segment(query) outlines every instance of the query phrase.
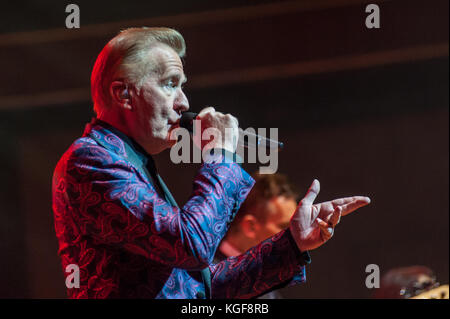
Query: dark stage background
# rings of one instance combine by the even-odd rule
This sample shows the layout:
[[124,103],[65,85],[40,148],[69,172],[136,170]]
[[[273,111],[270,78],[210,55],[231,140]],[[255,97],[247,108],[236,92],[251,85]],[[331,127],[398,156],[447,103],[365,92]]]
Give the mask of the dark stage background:
[[[336,0],[296,1],[195,1],[195,5],[184,1],[158,2],[154,1],[75,1],[81,12],[81,29],[65,29],[66,1],[32,1],[3,3],[0,15],[0,141],[1,186],[0,190],[0,298],[65,298],[65,289],[53,226],[51,203],[51,176],[57,161],[93,115],[89,92],[90,71],[97,55],[107,41],[121,29],[131,26],[167,26],[176,28],[184,35],[187,43],[186,71],[189,81],[185,91],[195,112],[208,104],[237,116],[242,127],[277,127],[286,147],[279,155],[279,172],[287,174],[303,194],[314,178],[320,179],[322,188],[318,201],[358,194],[370,196],[373,204],[345,218],[332,241],[312,253],[312,263],[308,268],[308,282],[301,286],[286,288],[281,292],[287,298],[371,298],[372,291],[365,287],[365,265],[378,264],[382,273],[394,267],[413,265],[425,265],[433,269],[441,283],[448,283],[449,271],[449,144],[448,1],[371,1],[380,5],[381,29],[367,29],[364,24],[367,1]],[[163,176],[180,204],[189,197],[196,165],[173,165],[166,151],[156,158]],[[256,170],[256,165],[245,165],[249,171]]]

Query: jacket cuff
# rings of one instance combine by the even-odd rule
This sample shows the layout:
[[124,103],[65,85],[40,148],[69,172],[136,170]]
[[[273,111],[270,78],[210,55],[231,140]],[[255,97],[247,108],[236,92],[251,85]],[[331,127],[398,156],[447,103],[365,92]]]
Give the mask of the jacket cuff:
[[294,239],[290,230],[290,228],[286,229],[287,236],[291,245],[296,253],[296,258],[300,265],[304,266],[311,263],[311,258],[308,250],[303,252],[299,249],[297,244]]

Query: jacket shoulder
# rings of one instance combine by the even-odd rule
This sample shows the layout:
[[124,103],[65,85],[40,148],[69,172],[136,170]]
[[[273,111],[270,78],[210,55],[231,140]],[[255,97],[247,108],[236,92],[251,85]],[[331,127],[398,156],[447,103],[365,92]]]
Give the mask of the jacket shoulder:
[[[57,164],[54,173],[53,177],[65,177],[68,175],[77,175],[90,172],[97,172],[104,169],[115,169],[118,171],[122,170],[131,171],[133,166],[124,158],[98,144],[96,141],[89,137],[81,137],[74,141],[70,147],[65,152]],[[75,169],[76,174],[72,173]]]

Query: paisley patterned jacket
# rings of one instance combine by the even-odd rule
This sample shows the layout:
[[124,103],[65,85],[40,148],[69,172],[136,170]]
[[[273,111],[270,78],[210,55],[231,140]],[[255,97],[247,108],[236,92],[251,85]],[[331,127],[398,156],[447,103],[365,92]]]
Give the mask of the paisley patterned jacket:
[[[57,165],[53,177],[53,206],[55,227],[63,269],[67,277],[66,267],[72,263],[79,267],[80,288],[68,288],[68,295],[72,298],[202,298],[209,295],[213,298],[248,298],[256,296],[282,283],[289,282],[301,282],[305,280],[304,265],[310,261],[298,249],[289,231],[284,231],[254,247],[241,256],[229,258],[217,264],[212,264],[214,254],[232,219],[253,185],[254,181],[238,164],[221,161],[203,164],[195,178],[192,196],[182,208],[178,207],[171,196],[162,190],[165,186],[154,168],[152,158],[136,143],[110,125],[97,120],[88,125],[82,137],[76,140],[64,154]],[[206,292],[200,271],[208,269],[210,291]]]

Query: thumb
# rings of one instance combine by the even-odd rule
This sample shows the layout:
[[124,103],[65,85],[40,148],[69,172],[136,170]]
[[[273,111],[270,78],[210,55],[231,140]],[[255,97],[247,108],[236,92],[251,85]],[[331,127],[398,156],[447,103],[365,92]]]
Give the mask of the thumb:
[[316,179],[314,179],[307,193],[303,199],[301,200],[302,204],[312,205],[317,196],[320,191],[320,184],[318,180]]
[[206,107],[199,112],[197,116],[200,117],[204,116],[207,113],[211,113],[215,112],[215,108],[210,106],[208,107]]

